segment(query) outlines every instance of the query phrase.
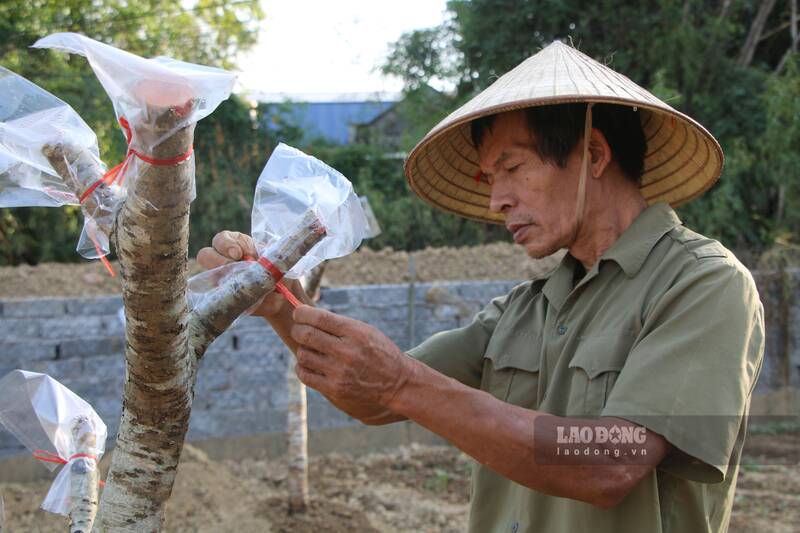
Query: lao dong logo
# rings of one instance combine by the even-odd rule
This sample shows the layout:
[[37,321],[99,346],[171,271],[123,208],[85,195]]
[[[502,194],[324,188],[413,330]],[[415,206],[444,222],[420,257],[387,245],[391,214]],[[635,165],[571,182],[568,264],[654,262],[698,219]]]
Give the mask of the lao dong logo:
[[557,444],[604,444],[608,443],[615,444],[643,444],[646,440],[646,428],[625,426],[621,427],[615,425],[610,428],[599,426],[557,426]]

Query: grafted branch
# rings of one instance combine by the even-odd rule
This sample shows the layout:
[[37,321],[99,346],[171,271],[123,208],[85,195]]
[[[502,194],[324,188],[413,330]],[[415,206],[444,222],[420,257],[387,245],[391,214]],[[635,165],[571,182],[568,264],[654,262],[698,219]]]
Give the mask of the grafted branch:
[[[276,280],[272,273],[260,263],[252,262],[225,280],[193,310],[190,322],[190,349],[197,359],[201,358],[210,343],[230,326],[234,320],[275,288]],[[293,232],[280,239],[261,254],[281,272],[288,271],[315,245],[325,236],[326,230],[313,211],[307,211]]]
[[[88,533],[92,531],[93,525],[98,508],[99,474],[97,460],[90,457],[83,457],[72,460],[69,466],[70,470],[70,533]],[[87,417],[79,417],[76,421],[72,431],[76,454],[84,454],[88,456],[95,456],[97,448],[96,435]]]

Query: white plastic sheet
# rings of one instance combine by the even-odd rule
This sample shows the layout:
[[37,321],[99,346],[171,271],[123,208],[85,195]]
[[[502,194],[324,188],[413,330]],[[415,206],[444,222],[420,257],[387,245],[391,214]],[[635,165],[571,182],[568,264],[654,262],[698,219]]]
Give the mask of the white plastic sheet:
[[96,136],[93,131],[69,105],[31,82],[7,69],[0,67],[0,207],[78,205],[78,199],[54,170],[42,152],[42,147],[49,143],[67,142],[91,153],[100,165]]
[[[153,149],[177,131],[207,116],[230,95],[236,76],[225,70],[182,62],[168,57],[145,59],[74,33],[57,33],[39,40],[33,46],[37,48],[53,48],[85,56],[111,99],[130,150],[118,170],[105,175],[106,167],[100,162],[95,134],[67,104],[42,89],[5,69],[0,70],[0,201],[0,207],[78,205],[77,188],[93,200],[83,205],[85,224],[77,249],[82,256],[93,259],[109,254],[109,237],[115,215],[133,184],[133,180],[153,162]],[[60,144],[69,148],[69,157],[65,157],[64,165],[78,186],[68,186],[42,153],[44,147]],[[194,153],[188,151],[171,164],[191,164],[194,170]],[[159,119],[167,112],[178,118],[165,128]],[[195,195],[193,178],[192,200]]]
[[[251,233],[259,255],[270,259],[270,246],[293,230],[306,212],[312,208],[327,230],[326,236],[316,245],[285,275],[290,278],[296,279],[309,272],[323,261],[351,254],[369,234],[369,225],[360,201],[354,192],[352,185],[343,175],[323,162],[296,149],[281,143],[273,151],[257,182],[251,222],[252,228]],[[197,275],[189,280],[190,304],[193,308],[210,291],[238,269],[247,267],[242,263],[230,263]]]
[[[42,505],[43,510],[67,516],[70,508],[70,479],[73,463],[80,460],[88,471],[97,468],[97,463],[104,452],[107,433],[106,426],[90,405],[63,385],[47,375],[15,369],[0,380],[0,423],[34,454],[61,457],[66,463],[56,477]],[[86,451],[97,458],[73,457],[77,452],[77,444],[87,431],[94,435],[95,447]],[[58,463],[42,462],[51,471],[57,467]]]
[[[11,71],[0,67],[0,207],[40,206],[51,207],[80,204],[74,189],[85,190],[106,171],[99,155],[96,136],[92,130],[71,107],[50,93]],[[85,224],[77,249],[85,258],[97,258],[108,254],[108,232],[111,225],[110,218],[125,194],[116,185],[95,193],[96,202],[91,212],[84,208]],[[45,155],[45,147],[68,146],[71,157],[63,157],[63,167],[69,170],[69,178],[74,183],[68,184]]]
[[[169,57],[146,59],[75,33],[56,33],[40,39],[34,44],[33,48],[51,48],[85,56],[112,102],[118,119],[126,119],[134,132],[130,147],[148,154],[159,144],[176,131],[198,121],[212,113],[220,103],[229,97],[235,81],[235,75],[226,70],[179,61]],[[170,129],[162,129],[156,122],[161,112],[170,108],[182,111],[182,118]]]

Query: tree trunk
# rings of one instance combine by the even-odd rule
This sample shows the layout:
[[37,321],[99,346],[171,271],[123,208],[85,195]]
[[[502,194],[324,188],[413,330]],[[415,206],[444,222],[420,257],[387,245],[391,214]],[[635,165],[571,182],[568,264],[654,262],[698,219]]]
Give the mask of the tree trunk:
[[[287,370],[288,415],[287,420],[288,446],[288,467],[287,482],[289,499],[288,504],[289,514],[303,513],[307,510],[309,494],[308,479],[308,441],[307,418],[307,395],[306,386],[298,379],[293,367],[290,363]],[[326,267],[324,262],[310,273],[304,290],[314,302]]]
[[[102,496],[96,531],[159,531],[163,525],[165,504],[171,493],[190,415],[196,366],[188,351],[188,310],[186,301],[187,285],[189,206],[191,197],[194,162],[192,158],[174,166],[151,166],[134,159],[134,169],[138,175],[118,216],[114,240],[121,269],[126,322],[126,372],[122,415],[106,486]],[[179,130],[155,148],[152,157],[159,159],[176,158],[192,147],[194,124]],[[170,131],[180,119],[174,111],[157,112],[159,129]]]
[[288,510],[290,514],[304,513],[307,509],[309,496],[308,479],[307,424],[307,397],[305,385],[299,381],[294,370],[294,365],[290,364],[287,370],[288,414],[287,420],[288,440],[288,468],[287,483],[289,499]]
[[[219,286],[204,307],[188,312],[187,283],[189,206],[193,190],[194,160],[190,158],[176,165],[158,166],[132,160],[129,172],[137,174],[113,225],[113,237],[121,269],[126,321],[126,368],[122,415],[107,481],[100,502],[94,531],[161,531],[164,519],[165,505],[171,493],[188,425],[198,364],[208,345],[242,313],[274,288],[277,278],[261,264],[254,262]],[[265,256],[281,273],[288,270],[326,235],[321,223],[309,212],[295,232],[270,247]],[[151,157],[163,160],[184,154],[192,146],[194,124],[177,131],[154,148]],[[156,131],[136,131],[134,136],[152,138],[173,130],[180,117],[173,108],[165,110],[149,109],[149,116],[156,116]],[[65,161],[74,161],[81,156],[63,147],[44,147],[48,157],[63,156]],[[73,191],[78,197],[97,172],[89,169],[86,175],[72,180]],[[75,168],[54,166],[58,172],[70,173]]]
[[740,52],[739,65],[745,67],[749,66],[753,58],[759,41],[768,17],[775,4],[775,0],[762,0],[755,18],[752,23],[746,39]]

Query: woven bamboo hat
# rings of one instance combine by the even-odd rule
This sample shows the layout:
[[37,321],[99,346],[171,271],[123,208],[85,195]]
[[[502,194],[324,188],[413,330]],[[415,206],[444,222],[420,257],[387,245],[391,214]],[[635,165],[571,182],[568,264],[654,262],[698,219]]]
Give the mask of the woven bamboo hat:
[[694,199],[713,185],[719,177],[723,163],[723,155],[720,145],[702,125],[662,101],[627,78],[560,41],[555,41],[498,79],[490,86],[440,122],[417,144],[406,160],[405,171],[409,184],[416,194],[435,207],[478,221],[503,223],[503,215],[489,212],[490,185],[474,178],[479,171],[477,151],[471,140],[470,123],[474,119],[507,111],[534,106],[585,102],[619,104],[633,107],[638,111],[647,143],[641,187],[641,192],[648,204],[664,201],[675,207]]

